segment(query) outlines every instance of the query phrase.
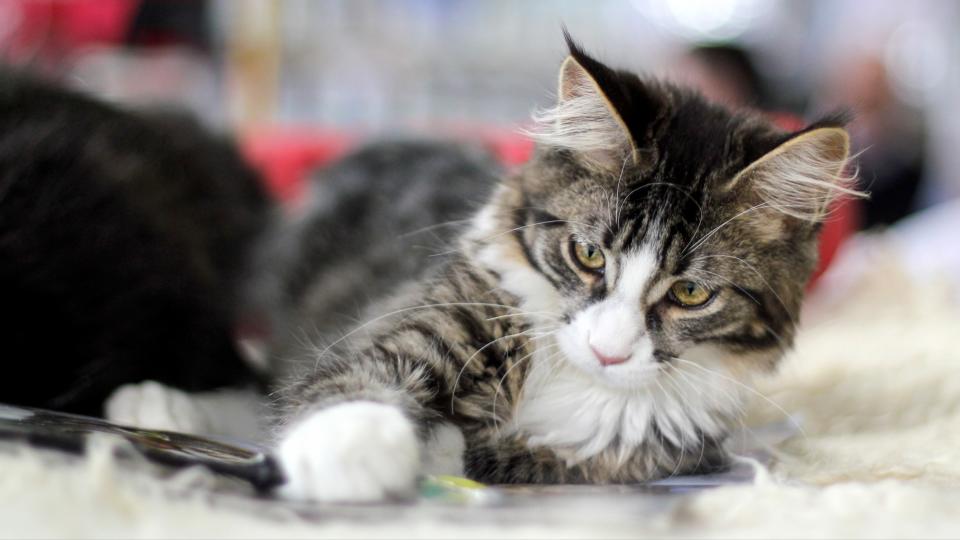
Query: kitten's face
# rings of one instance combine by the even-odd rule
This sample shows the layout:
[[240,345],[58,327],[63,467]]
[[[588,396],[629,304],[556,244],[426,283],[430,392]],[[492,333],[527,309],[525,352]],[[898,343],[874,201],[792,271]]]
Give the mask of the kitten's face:
[[528,193],[528,201],[542,212],[528,215],[523,225],[549,221],[523,229],[536,267],[557,291],[551,311],[561,315],[563,323],[555,336],[566,360],[612,386],[631,387],[651,382],[660,365],[702,353],[770,364],[790,341],[801,290],[813,263],[813,236],[810,229],[775,238],[730,219],[746,209],[691,186],[698,182],[666,180],[641,174],[617,181],[618,176],[585,169],[572,162],[555,169],[552,189]]
[[527,304],[560,316],[555,332],[560,358],[611,387],[635,388],[654,383],[664,368],[705,359],[724,362],[728,372],[771,367],[791,343],[803,288],[815,264],[817,225],[832,195],[845,189],[839,181],[847,152],[847,135],[832,125],[793,135],[780,132],[756,117],[736,115],[702,101],[699,97],[667,86],[645,84],[630,74],[613,71],[576,52],[561,69],[561,103],[541,120],[539,153],[517,179],[512,214],[528,264],[549,283],[549,290],[527,291]]

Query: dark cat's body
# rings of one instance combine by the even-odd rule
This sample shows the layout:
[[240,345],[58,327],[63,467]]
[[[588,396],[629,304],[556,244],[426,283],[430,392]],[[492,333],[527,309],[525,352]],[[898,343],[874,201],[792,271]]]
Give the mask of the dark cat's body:
[[774,367],[792,341],[804,286],[815,264],[818,226],[836,193],[850,193],[843,174],[848,149],[847,136],[837,122],[828,120],[797,133],[781,132],[756,115],[726,111],[685,90],[605,67],[571,44],[571,55],[561,68],[559,104],[539,118],[537,154],[520,172],[504,180],[442,266],[381,302],[351,332],[315,343],[293,382],[281,388],[278,454],[290,479],[284,493],[297,498],[343,500],[375,499],[408,490],[439,442],[454,447],[466,476],[490,483],[631,482],[722,467],[724,437],[737,416],[750,375]]
[[234,349],[233,327],[239,287],[251,243],[269,219],[270,205],[255,176],[228,143],[211,136],[191,119],[172,113],[133,113],[10,71],[0,71],[0,295],[4,316],[0,329],[5,371],[17,374],[0,377],[0,401],[98,415],[105,399],[118,385],[150,379],[188,390],[202,390],[249,382],[255,377]]

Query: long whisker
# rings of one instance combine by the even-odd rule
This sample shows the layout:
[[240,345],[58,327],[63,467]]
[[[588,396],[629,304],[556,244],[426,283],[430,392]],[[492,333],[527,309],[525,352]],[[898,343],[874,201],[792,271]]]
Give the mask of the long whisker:
[[725,276],[714,272],[703,269],[698,269],[697,271],[714,276],[724,281],[734,288],[738,290],[748,297],[752,301],[758,305],[762,307],[762,303],[755,297],[747,291],[731,280]]
[[699,216],[697,225],[695,229],[688,242],[681,251],[681,254],[686,251],[687,248],[694,238],[696,238],[700,230],[703,223],[704,215],[703,209],[701,204],[696,201],[692,196],[688,194],[688,196],[693,203],[697,206]]
[[619,199],[620,188],[624,174],[627,162],[632,157],[628,154],[624,159],[622,165],[621,170],[619,174],[616,186],[614,201],[615,205],[617,205],[615,215],[615,223],[618,229],[620,225],[620,211],[621,207],[619,205],[620,197]]
[[[679,440],[680,438],[680,451],[677,457],[675,465],[668,477],[673,477],[677,475],[682,464],[685,448],[685,438],[682,430],[677,429]],[[666,375],[666,381],[672,383],[674,388],[678,391],[678,395],[683,393],[670,376],[668,371],[664,370],[659,370]],[[654,379],[660,387],[661,391],[665,392],[665,389],[661,386],[658,379]]]
[[680,255],[682,257],[689,253],[693,252],[706,242],[710,238],[728,224],[737,219],[751,212],[764,208],[769,207],[769,203],[763,202],[765,203],[760,203],[741,212],[732,217],[720,224],[691,246],[689,246],[682,251]]
[[494,344],[506,339],[515,338],[526,335],[532,332],[539,332],[539,334],[529,340],[532,341],[550,336],[551,332],[544,332],[539,329],[534,328],[520,332],[499,337],[487,343],[475,351],[464,363],[458,373],[451,390],[450,399],[451,415],[454,411],[455,407],[455,400],[456,390],[459,384],[460,379],[471,361],[476,357],[484,350]]
[[459,220],[455,220],[434,224],[410,231],[396,235],[397,240],[398,239],[404,238],[446,227],[450,227],[471,222],[473,219],[461,219]]
[[[741,445],[746,446],[746,438],[748,434],[752,435],[755,439],[759,439],[756,433],[746,425],[744,418],[746,414],[743,400],[729,391],[721,391],[720,395],[727,399],[732,409],[736,410],[735,420],[740,427],[741,431]],[[707,384],[710,382],[705,379],[706,375],[690,372],[680,369],[675,369],[673,373],[680,376],[681,380],[687,383],[695,392],[699,391],[693,381],[703,384]],[[719,390],[717,387],[710,390]]]
[[334,347],[340,343],[373,324],[386,318],[411,311],[444,307],[492,307],[513,310],[520,310],[518,307],[501,304],[476,302],[448,302],[422,305],[403,308],[378,316],[353,329],[331,343],[318,353],[315,367],[315,371],[319,364],[320,359],[324,356]]
[[[569,220],[555,219],[553,220],[548,220],[527,224],[493,234],[493,235],[479,239],[479,242],[483,243],[512,233],[521,230],[531,227],[556,223],[567,223],[580,225],[584,227],[600,229],[597,226],[585,223]],[[433,257],[437,257],[449,255],[455,253],[461,252],[463,250],[455,249],[451,249],[446,251],[435,253],[428,256]]]
[[[706,447],[706,434],[704,430],[699,430],[699,452],[696,466],[694,468],[696,471],[702,464]],[[689,380],[681,370],[677,369],[672,371],[667,370],[668,380],[670,379],[669,375],[674,374],[680,377],[677,381],[684,382],[690,387],[692,391],[697,392],[698,388]],[[720,392],[724,397],[731,399],[732,405],[740,411],[743,410],[735,398],[728,392]],[[743,413],[738,411],[738,415]]]
[[765,323],[761,322],[761,326],[771,335],[777,340],[778,348],[782,354],[786,354],[790,351],[791,345],[777,332]]
[[[659,427],[656,421],[656,419],[660,418],[658,403],[659,399],[650,399],[651,413],[651,421],[653,427]],[[661,446],[664,446],[664,438],[663,429],[655,429]],[[653,382],[656,382],[662,393],[665,391],[659,383],[655,377]]]
[[718,254],[713,254],[709,255],[702,255],[694,258],[692,261],[712,258],[730,258],[738,261],[746,266],[761,280],[779,302],[789,316],[790,310],[787,308],[786,304],[779,295],[773,288],[761,272],[748,262],[741,258],[732,255]]
[[696,368],[704,372],[733,383],[741,387],[747,391],[759,397],[774,407],[779,411],[784,414],[787,420],[806,438],[807,436],[803,429],[784,408],[762,393],[751,387],[731,377],[725,375],[717,371],[705,367],[695,362],[685,359],[677,357],[670,357],[673,359]]
[[[748,292],[735,283],[724,276],[716,273],[701,269],[700,271],[717,277],[724,280],[734,288],[741,292],[759,306],[763,306],[760,301]],[[787,352],[790,348],[785,339],[781,335],[768,325],[764,323],[761,323],[764,328],[778,341],[779,347],[782,352]],[[791,318],[790,320],[795,323],[795,321]],[[786,306],[782,307],[786,310]]]
[[496,413],[498,397],[504,382],[512,370],[519,366],[525,361],[529,359],[538,352],[545,352],[560,346],[555,342],[546,345],[541,349],[536,348],[531,352],[514,362],[512,366],[506,370],[506,371],[499,381],[494,394],[492,402],[492,415],[499,434],[499,424]]
[[[564,352],[558,348],[550,354],[542,359],[548,366],[550,368],[547,372],[547,383],[558,378],[561,368],[559,361]],[[521,385],[516,401],[517,403],[521,402],[527,389],[525,385]]]
[[681,381],[685,382],[695,392],[701,392],[702,388],[698,388],[695,382],[700,384],[701,387],[705,386],[709,388],[711,392],[716,392],[725,399],[731,408],[735,410],[737,417],[744,415],[745,411],[742,398],[730,391],[720,388],[714,387],[710,387],[710,381],[706,379],[706,374],[692,373],[676,367],[670,373],[679,376]]
[[521,317],[526,316],[530,317],[539,316],[552,319],[553,320],[560,320],[561,316],[549,311],[534,311],[532,312],[526,312],[507,314],[495,316],[485,319],[487,321],[493,321],[513,317]]

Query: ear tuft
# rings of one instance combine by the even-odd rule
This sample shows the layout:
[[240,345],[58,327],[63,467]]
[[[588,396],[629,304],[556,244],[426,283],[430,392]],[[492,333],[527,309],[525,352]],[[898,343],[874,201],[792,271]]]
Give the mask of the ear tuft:
[[566,58],[560,69],[558,85],[558,101],[555,106],[534,112],[533,119],[536,125],[525,133],[542,145],[568,149],[577,152],[589,161],[603,168],[619,171],[634,152],[634,144],[624,123],[589,72],[571,55]]
[[819,222],[825,217],[830,203],[840,196],[865,197],[865,193],[853,189],[855,177],[848,169],[849,153],[849,136],[844,128],[831,126],[812,129],[795,136],[765,155],[738,174],[728,185],[728,189],[746,187],[758,195],[764,205],[788,216],[811,222]]

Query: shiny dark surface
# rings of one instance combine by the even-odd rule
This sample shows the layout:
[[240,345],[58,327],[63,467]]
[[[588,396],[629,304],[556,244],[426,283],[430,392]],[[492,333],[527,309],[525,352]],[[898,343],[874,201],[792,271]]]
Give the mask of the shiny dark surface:
[[0,405],[0,439],[26,442],[33,446],[81,454],[90,437],[98,434],[127,442],[117,446],[118,457],[123,457],[133,451],[156,463],[173,467],[203,466],[216,473],[245,480],[259,490],[267,490],[282,482],[282,475],[274,460],[264,451],[251,444],[232,441],[228,442],[179,433],[139,429],[117,425],[95,418],[16,406]]

